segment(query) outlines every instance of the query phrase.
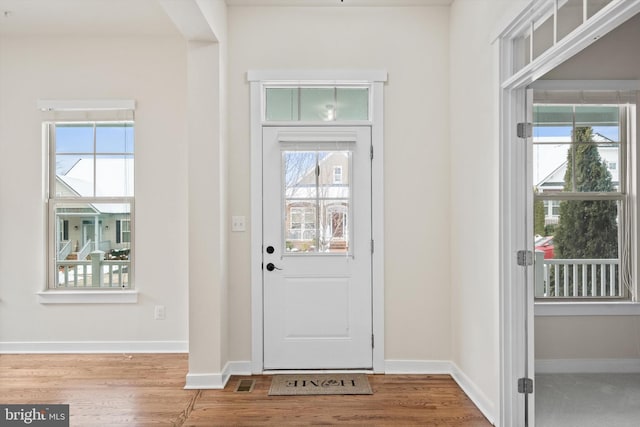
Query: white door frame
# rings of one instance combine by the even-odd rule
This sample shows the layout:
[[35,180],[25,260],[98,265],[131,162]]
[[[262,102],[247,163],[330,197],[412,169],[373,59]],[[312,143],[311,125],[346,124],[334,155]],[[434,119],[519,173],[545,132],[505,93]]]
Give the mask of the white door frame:
[[517,381],[525,371],[525,359],[529,360],[529,375],[533,375],[532,368],[534,360],[533,335],[533,313],[528,313],[527,320],[530,324],[529,348],[526,356],[523,335],[527,300],[524,285],[528,275],[523,268],[517,265],[516,254],[518,250],[527,249],[526,225],[523,220],[524,211],[533,207],[528,205],[526,194],[522,194],[526,171],[523,167],[526,145],[516,137],[516,124],[525,120],[524,95],[528,85],[587,47],[600,37],[613,30],[629,18],[640,12],[640,0],[615,0],[559,42],[515,74],[511,74],[516,56],[513,38],[516,32],[531,19],[533,9],[541,2],[532,0],[496,35],[500,52],[500,239],[500,339],[501,369],[500,426],[524,426],[524,400],[517,390]]
[[368,84],[371,90],[370,121],[312,123],[290,122],[269,123],[270,125],[299,126],[338,126],[343,125],[360,126],[365,125],[371,127],[373,152],[372,167],[372,237],[375,248],[372,255],[372,309],[373,333],[376,341],[373,350],[373,373],[384,373],[384,227],[383,126],[383,91],[387,76],[387,72],[383,70],[254,70],[248,72],[247,77],[250,85],[251,133],[251,270],[252,354],[251,367],[253,374],[261,374],[263,370],[263,276],[262,265],[263,259],[262,238],[263,232],[262,213],[262,128],[265,124],[264,119],[264,85],[269,84],[330,84],[335,85],[346,84]]

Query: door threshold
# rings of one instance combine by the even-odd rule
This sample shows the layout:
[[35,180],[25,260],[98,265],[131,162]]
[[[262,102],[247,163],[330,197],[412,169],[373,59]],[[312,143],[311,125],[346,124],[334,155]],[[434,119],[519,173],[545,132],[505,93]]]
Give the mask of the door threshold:
[[342,374],[340,373],[349,374],[374,374],[373,369],[271,369],[267,370],[263,370],[262,374],[265,375],[292,374]]

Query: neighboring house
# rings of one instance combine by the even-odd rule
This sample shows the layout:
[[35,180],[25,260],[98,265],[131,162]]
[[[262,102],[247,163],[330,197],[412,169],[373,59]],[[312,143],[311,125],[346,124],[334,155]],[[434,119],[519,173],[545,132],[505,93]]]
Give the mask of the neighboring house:
[[[66,258],[81,260],[86,259],[92,251],[99,250],[105,252],[106,259],[117,258],[127,260],[131,234],[130,214],[124,211],[122,204],[110,203],[82,203],[78,202],[58,209],[57,221],[58,225],[57,239],[58,243],[57,258],[60,262]],[[96,187],[96,193],[121,194],[132,194],[133,184],[133,159],[99,158],[95,162],[96,178],[101,188]],[[93,190],[94,168],[93,159],[79,159],[66,173],[56,175],[56,191],[57,195],[82,196],[91,196]],[[100,175],[114,177],[110,179],[100,179]]]
[[331,252],[348,250],[349,240],[350,170],[350,154],[346,151],[336,151],[332,152],[287,152],[286,181],[286,223],[285,238],[287,250],[291,252]]
[[[534,185],[539,194],[545,194],[561,192],[565,184],[564,179],[567,168],[567,147],[572,138],[564,137],[534,137],[534,144],[539,143],[534,150]],[[604,145],[599,147],[599,153],[611,174],[613,185],[618,187],[619,181],[619,150],[617,146],[610,146]],[[559,224],[559,212],[560,200],[545,200],[545,225]],[[614,143],[612,140],[598,133],[594,133],[593,141],[601,144]],[[548,144],[555,141],[559,144]]]

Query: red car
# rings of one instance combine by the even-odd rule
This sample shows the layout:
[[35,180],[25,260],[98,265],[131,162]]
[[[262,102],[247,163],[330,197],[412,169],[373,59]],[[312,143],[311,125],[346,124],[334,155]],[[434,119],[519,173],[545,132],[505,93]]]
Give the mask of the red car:
[[535,247],[536,251],[540,251],[544,252],[544,259],[554,259],[554,249],[553,236],[546,236],[548,237],[543,237],[539,239],[535,243]]

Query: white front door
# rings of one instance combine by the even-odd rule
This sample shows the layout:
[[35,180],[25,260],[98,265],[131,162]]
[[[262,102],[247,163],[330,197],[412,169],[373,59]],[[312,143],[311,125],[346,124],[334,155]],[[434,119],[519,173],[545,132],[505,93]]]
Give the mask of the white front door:
[[343,369],[372,368],[372,289],[371,196],[371,127],[263,127],[263,227],[264,369]]

